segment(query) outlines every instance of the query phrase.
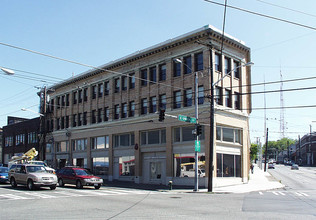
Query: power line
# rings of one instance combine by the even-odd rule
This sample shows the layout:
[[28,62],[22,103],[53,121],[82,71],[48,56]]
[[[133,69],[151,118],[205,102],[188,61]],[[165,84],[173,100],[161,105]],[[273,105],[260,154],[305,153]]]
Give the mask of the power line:
[[307,13],[302,11],[297,10],[282,6],[267,2],[261,0],[257,0],[257,1],[270,5],[284,9],[295,12],[306,15],[314,17],[316,17],[316,15]]
[[[263,17],[279,21],[302,27],[314,30],[316,30],[316,28],[311,26],[306,25],[295,22],[294,22],[287,20],[271,16],[259,13],[252,11],[237,7],[228,5],[225,7],[228,7],[237,10],[252,14]],[[206,2],[222,6],[226,6],[224,4],[216,2],[209,0],[203,0]]]

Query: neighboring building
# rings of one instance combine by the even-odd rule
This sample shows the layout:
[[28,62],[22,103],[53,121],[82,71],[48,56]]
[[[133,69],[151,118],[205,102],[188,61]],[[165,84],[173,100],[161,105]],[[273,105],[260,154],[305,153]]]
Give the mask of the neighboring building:
[[[195,138],[192,132],[195,125],[167,116],[163,122],[158,121],[158,114],[154,114],[160,109],[165,109],[167,115],[184,115],[194,117],[195,108],[194,95],[198,94],[199,122],[203,125],[201,140],[201,151],[199,155],[199,169],[205,169],[208,176],[210,140],[210,107],[209,100],[210,88],[211,62],[214,70],[214,82],[228,74],[216,87],[215,123],[216,127],[214,147],[214,185],[215,186],[236,180],[236,182],[248,182],[250,141],[249,134],[249,115],[251,111],[251,80],[249,67],[238,67],[242,64],[250,61],[250,50],[243,42],[228,35],[224,37],[223,55],[220,51],[222,35],[220,31],[210,26],[205,26],[199,29],[114,61],[76,76],[51,87],[55,92],[50,95],[46,126],[47,134],[46,160],[52,166],[59,168],[69,164],[90,168],[95,173],[111,181],[116,180],[133,181],[137,183],[166,184],[171,180],[178,185],[194,185],[194,178],[185,177],[184,173],[188,173],[194,169],[194,152]],[[198,72],[199,79],[198,90],[195,94],[194,72]],[[199,186],[207,186],[207,178],[200,177]],[[213,43],[213,50],[196,42]],[[182,64],[175,62],[176,57],[183,60]]]
[[3,127],[3,136],[2,159],[4,164],[8,164],[9,161],[12,156],[19,156],[26,152],[32,148],[36,148],[36,150],[39,150],[39,144],[38,137],[40,124],[40,120],[39,118],[20,120],[18,117],[18,120],[14,120],[14,117],[9,117],[17,123],[13,123],[9,124]]
[[296,149],[293,153],[292,155],[292,159],[296,161],[298,164],[303,165],[312,166],[316,166],[316,132],[312,132],[314,133],[307,134],[302,137],[301,140],[296,143]]
[[1,127],[0,130],[0,165],[3,164],[2,150],[3,144],[3,131]]

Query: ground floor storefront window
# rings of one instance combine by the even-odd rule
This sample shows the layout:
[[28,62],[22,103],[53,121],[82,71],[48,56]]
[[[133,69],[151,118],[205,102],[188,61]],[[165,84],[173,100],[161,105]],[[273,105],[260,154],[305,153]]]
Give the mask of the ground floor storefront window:
[[228,154],[217,153],[217,177],[241,177],[241,157],[240,155],[236,155]]
[[121,156],[123,157],[119,157],[119,176],[135,176],[135,156]]
[[[174,176],[177,177],[194,177],[195,175],[195,154],[193,153],[191,154],[174,154]],[[198,173],[199,177],[205,177],[205,154],[201,153],[197,156],[199,157],[198,164]]]
[[109,157],[97,157],[93,158],[93,174],[96,175],[106,175],[107,177],[109,170]]

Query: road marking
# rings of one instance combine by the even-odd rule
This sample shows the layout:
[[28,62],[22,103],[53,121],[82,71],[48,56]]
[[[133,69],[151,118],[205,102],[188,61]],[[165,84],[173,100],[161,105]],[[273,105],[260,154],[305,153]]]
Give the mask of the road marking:
[[299,196],[303,196],[301,193],[297,192],[294,193]]
[[258,193],[261,195],[263,195],[263,193],[261,192]]
[[282,192],[278,192],[282,195],[284,196],[286,195]]
[[27,195],[43,198],[55,198],[55,196],[44,194],[37,193],[33,192],[31,193],[25,192],[26,196]]
[[19,196],[11,194],[2,194],[4,195],[0,195],[2,197],[4,197],[12,200],[25,199],[30,199],[30,198]]
[[86,195],[80,194],[67,192],[65,191],[56,191],[53,193],[57,194],[61,194],[68,197],[79,197],[84,196]]
[[305,193],[300,193],[303,195],[307,197],[309,197],[309,195]]
[[276,192],[271,192],[275,195],[280,195]]

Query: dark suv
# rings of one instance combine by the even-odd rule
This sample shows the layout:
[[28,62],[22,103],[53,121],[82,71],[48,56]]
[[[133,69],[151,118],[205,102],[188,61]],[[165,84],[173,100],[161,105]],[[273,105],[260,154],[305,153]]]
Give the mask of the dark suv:
[[64,186],[64,184],[71,184],[76,185],[76,188],[80,189],[84,186],[93,186],[96,188],[94,189],[99,189],[103,183],[103,179],[99,177],[95,176],[86,169],[82,168],[74,167],[64,167],[56,172],[58,179],[58,183],[60,187]]

